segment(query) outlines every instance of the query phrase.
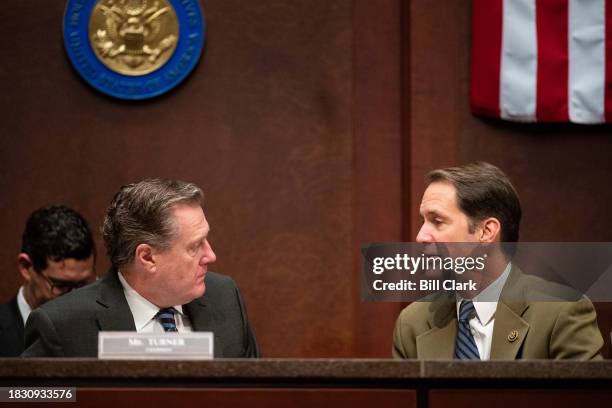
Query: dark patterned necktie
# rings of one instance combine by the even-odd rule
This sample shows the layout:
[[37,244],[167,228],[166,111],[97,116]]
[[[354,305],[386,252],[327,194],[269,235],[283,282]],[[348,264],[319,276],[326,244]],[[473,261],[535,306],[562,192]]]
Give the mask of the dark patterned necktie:
[[176,312],[174,308],[164,308],[159,310],[159,311],[155,316],[156,320],[161,324],[165,332],[178,332],[176,325],[175,318],[174,316]]
[[473,336],[472,335],[469,324],[469,320],[475,315],[475,308],[471,300],[464,300],[461,304],[459,313],[458,330],[455,348],[455,359],[468,360],[480,360],[479,352]]

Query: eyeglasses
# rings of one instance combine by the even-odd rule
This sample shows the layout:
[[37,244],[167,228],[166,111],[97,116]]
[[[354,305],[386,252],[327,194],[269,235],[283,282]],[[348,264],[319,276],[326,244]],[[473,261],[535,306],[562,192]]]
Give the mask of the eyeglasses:
[[51,292],[57,295],[61,295],[84,286],[90,282],[88,281],[82,281],[76,282],[59,280],[48,277],[41,272],[38,273],[46,280],[50,287]]

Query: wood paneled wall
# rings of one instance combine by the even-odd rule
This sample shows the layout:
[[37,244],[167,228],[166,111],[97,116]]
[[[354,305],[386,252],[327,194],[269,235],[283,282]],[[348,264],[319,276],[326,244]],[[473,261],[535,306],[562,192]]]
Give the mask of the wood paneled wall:
[[[96,231],[99,275],[108,267],[98,229],[106,206],[120,185],[147,177],[180,178],[198,183],[206,192],[206,212],[213,229],[211,240],[219,258],[214,270],[234,276],[244,293],[251,319],[266,357],[388,357],[393,323],[402,305],[361,303],[359,289],[358,252],[361,242],[412,240],[418,228],[417,210],[423,188],[422,175],[432,168],[476,160],[488,160],[504,168],[520,192],[525,215],[522,231],[523,240],[612,241],[612,191],[606,183],[612,176],[610,127],[547,126],[519,126],[472,117],[468,109],[470,10],[469,1],[389,0],[201,0],[207,23],[207,42],[202,59],[187,81],[169,94],[153,100],[136,103],[120,102],[93,91],[71,69],[63,50],[61,28],[65,0],[21,0],[4,6],[0,26],[0,191],[0,223],[3,227],[0,249],[0,267],[4,284],[0,288],[0,300],[7,301],[21,284],[14,265],[24,221],[32,209],[54,202],[66,203],[84,214]],[[611,327],[609,313],[601,326]]]

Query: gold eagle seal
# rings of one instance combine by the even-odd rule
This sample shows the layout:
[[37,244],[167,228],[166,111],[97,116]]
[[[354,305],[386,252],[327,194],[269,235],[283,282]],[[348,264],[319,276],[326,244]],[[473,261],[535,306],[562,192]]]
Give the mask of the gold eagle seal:
[[179,25],[177,16],[173,7],[168,0],[97,0],[89,20],[89,38],[93,50],[98,59],[110,69],[123,75],[138,76],[148,74],[162,67],[170,58],[174,52],[178,42],[179,32]]

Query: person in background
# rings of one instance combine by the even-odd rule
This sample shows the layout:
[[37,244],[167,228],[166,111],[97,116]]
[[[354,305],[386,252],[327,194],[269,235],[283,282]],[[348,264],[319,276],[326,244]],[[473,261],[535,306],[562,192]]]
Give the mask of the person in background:
[[52,205],[34,211],[28,218],[22,237],[21,250],[17,257],[17,268],[23,279],[23,284],[10,302],[0,305],[0,356],[7,357],[19,356],[24,351],[24,325],[31,311],[48,301],[94,281],[96,277],[94,267],[95,247],[91,231],[85,219],[77,212],[63,205]]

